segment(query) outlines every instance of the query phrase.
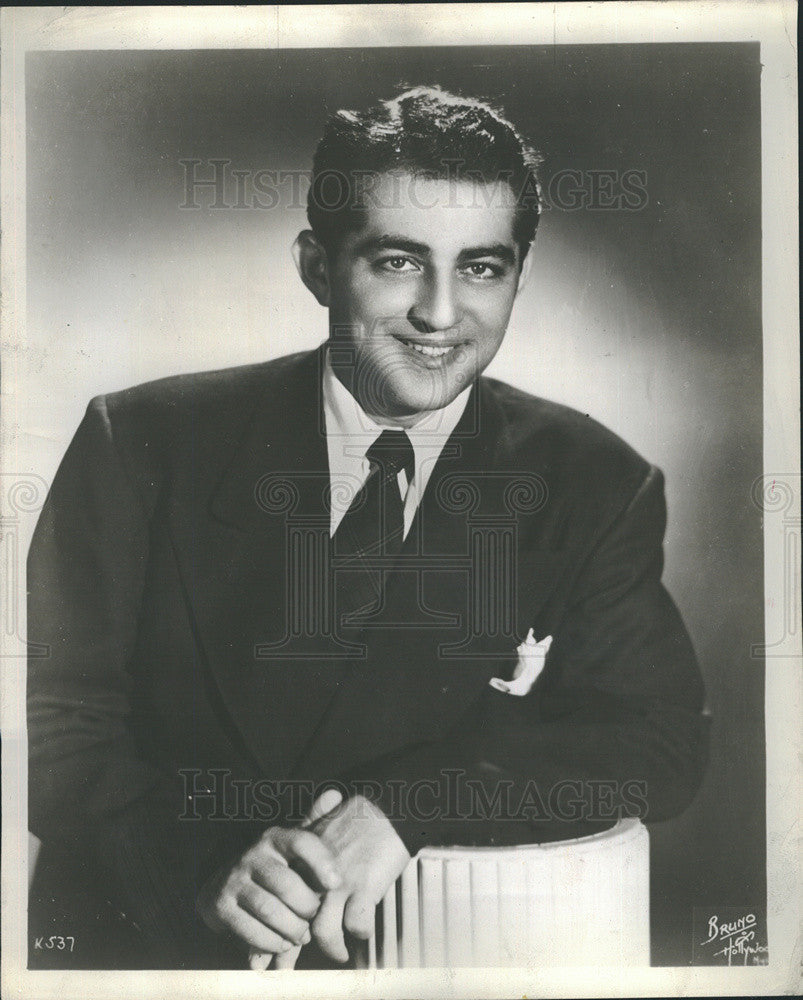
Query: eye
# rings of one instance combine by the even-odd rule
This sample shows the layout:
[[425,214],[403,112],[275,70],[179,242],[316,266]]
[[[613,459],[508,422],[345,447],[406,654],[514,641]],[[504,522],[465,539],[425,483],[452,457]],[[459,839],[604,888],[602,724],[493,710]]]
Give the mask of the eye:
[[472,262],[465,266],[464,271],[469,277],[481,279],[490,279],[498,277],[502,274],[502,270],[499,266],[484,262]]
[[413,272],[419,270],[418,266],[408,257],[397,255],[380,259],[376,265],[382,270],[397,273]]

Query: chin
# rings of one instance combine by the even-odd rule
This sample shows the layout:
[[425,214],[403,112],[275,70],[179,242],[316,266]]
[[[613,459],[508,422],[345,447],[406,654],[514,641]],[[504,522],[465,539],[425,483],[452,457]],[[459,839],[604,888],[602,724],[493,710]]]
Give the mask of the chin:
[[421,415],[434,410],[440,410],[453,401],[461,390],[460,386],[452,388],[443,385],[419,387],[411,387],[406,385],[399,387],[397,391],[388,393],[388,401],[395,415],[399,417]]

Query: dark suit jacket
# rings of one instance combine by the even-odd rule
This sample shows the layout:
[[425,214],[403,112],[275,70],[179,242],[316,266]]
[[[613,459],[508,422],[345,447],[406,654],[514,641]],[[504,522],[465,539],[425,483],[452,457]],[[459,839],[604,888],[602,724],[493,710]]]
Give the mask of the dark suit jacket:
[[[556,813],[550,795],[557,785],[586,800],[590,781],[616,782],[632,803],[645,797],[650,821],[673,816],[686,807],[700,782],[708,744],[701,678],[679,614],[660,582],[665,515],[662,476],[624,443],[586,416],[482,377],[475,386],[465,413],[439,460],[396,565],[342,568],[330,560],[327,455],[320,408],[320,350],[241,369],[171,378],[93,400],[59,469],[38,525],[29,558],[29,639],[50,649],[29,663],[30,827],[47,844],[67,845],[75,863],[136,926],[154,965],[225,965],[193,911],[197,888],[216,865],[258,834],[267,822],[240,804],[228,821],[210,817],[209,781],[368,778],[382,789],[460,773],[482,786],[487,806],[501,792],[540,798],[545,809],[480,821],[452,803],[433,815],[436,787],[390,816],[412,853],[425,843],[498,843],[559,838],[586,832],[607,816]],[[546,667],[528,697],[516,698],[488,687],[491,676],[510,677],[516,645],[530,629],[555,636]],[[372,609],[359,608],[377,579],[382,597]],[[273,821],[288,819],[285,800]]]

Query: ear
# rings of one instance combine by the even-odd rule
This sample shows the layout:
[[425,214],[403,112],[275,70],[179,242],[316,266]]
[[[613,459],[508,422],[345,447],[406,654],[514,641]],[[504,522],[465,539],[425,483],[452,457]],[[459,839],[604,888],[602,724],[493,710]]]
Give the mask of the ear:
[[523,261],[517,284],[516,295],[520,294],[528,279],[531,271],[532,259],[532,249],[531,247]]
[[330,303],[330,290],[327,255],[325,249],[311,230],[304,230],[297,236],[292,248],[293,257],[301,279],[322,306],[328,307]]

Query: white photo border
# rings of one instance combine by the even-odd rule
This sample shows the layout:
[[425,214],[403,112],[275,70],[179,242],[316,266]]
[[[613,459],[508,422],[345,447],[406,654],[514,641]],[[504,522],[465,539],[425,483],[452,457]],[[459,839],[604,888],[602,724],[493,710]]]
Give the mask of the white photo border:
[[[398,970],[323,972],[27,971],[27,886],[25,673],[10,636],[2,634],[2,724],[3,738],[2,991],[9,997],[208,998],[288,997],[407,997],[775,995],[800,991],[800,862],[801,638],[799,608],[788,618],[800,597],[800,495],[797,97],[796,6],[793,2],[725,0],[703,4],[686,2],[515,4],[316,5],[312,6],[7,8],[2,11],[2,319],[2,464],[5,484],[24,477],[25,443],[14,416],[21,383],[16,371],[26,348],[25,53],[34,50],[342,47],[715,42],[759,41],[761,48],[764,438],[764,481],[783,493],[782,505],[764,504],[765,642],[773,647],[766,674],[767,857],[769,965],[733,968]],[[24,636],[24,571],[15,579],[7,567],[8,600],[17,601],[20,632]]]

